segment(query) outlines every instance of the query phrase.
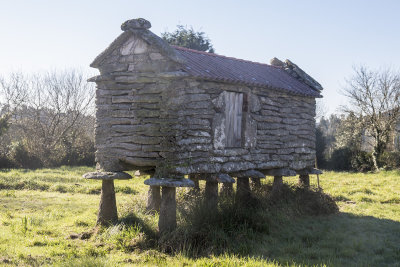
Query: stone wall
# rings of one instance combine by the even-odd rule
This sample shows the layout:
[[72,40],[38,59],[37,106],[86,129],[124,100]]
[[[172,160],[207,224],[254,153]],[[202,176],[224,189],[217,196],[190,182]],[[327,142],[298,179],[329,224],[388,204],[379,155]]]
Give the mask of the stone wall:
[[[201,80],[190,77],[182,71],[178,63],[168,59],[157,49],[129,32],[125,32],[117,40],[120,44],[99,65],[101,75],[91,79],[97,83],[96,100],[97,111],[96,116],[96,160],[101,168],[108,171],[139,170],[153,172],[156,166],[162,172],[186,174],[223,172],[228,173],[250,169],[264,170],[285,167],[298,170],[314,166],[315,152],[315,123],[314,119],[315,105],[314,98],[296,96],[265,88]],[[246,97],[247,108],[243,112],[243,144],[241,148],[224,148],[224,95],[227,91],[243,93]]]

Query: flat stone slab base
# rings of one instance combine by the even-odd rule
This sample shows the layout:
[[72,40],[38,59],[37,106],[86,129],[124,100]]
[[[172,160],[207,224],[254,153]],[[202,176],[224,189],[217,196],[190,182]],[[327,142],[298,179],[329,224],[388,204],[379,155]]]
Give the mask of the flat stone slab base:
[[248,171],[244,171],[233,173],[232,176],[239,178],[246,178],[244,177],[251,178],[265,178],[265,175],[262,173],[256,170],[246,170]]
[[194,187],[195,185],[196,184],[192,181],[188,179],[182,179],[162,178],[151,178],[144,181],[144,184],[151,186],[173,187]]
[[85,173],[83,176],[83,178],[89,179],[106,180],[112,180],[116,179],[123,180],[131,179],[132,177],[132,176],[124,172],[88,172],[90,173]]

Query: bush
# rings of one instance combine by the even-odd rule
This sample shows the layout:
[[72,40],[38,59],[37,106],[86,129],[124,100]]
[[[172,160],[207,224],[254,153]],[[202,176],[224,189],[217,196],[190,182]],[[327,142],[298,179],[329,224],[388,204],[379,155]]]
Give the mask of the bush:
[[400,152],[384,152],[377,160],[379,165],[382,166],[384,166],[384,168],[389,170],[396,169],[400,167]]
[[373,168],[373,164],[372,153],[370,152],[359,151],[352,157],[351,162],[352,169],[358,171],[364,172],[371,171]]
[[347,171],[352,169],[351,161],[352,159],[352,153],[350,149],[348,148],[342,148],[334,150],[329,161],[329,163],[330,169],[343,171]]
[[38,168],[43,167],[43,164],[38,157],[30,153],[22,142],[15,142],[11,144],[9,159],[13,162],[16,167],[23,168],[34,169]]
[[240,254],[245,255],[254,249],[253,244],[265,235],[269,235],[272,228],[278,228],[289,218],[301,215],[314,215],[329,214],[337,212],[338,208],[334,200],[328,195],[318,189],[284,185],[278,195],[272,192],[272,185],[263,185],[263,189],[253,194],[248,203],[242,204],[236,202],[233,196],[220,197],[217,210],[210,209],[202,196],[189,196],[178,202],[178,226],[176,230],[159,238],[160,249],[165,252],[183,253],[193,257],[215,255],[226,253]]

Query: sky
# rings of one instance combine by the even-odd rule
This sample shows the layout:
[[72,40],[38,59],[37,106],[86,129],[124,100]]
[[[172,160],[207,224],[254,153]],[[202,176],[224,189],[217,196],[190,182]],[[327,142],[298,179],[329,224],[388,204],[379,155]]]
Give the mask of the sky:
[[328,115],[339,111],[340,105],[346,104],[346,99],[340,92],[354,72],[354,67],[363,65],[373,69],[391,68],[400,71],[400,0],[338,0],[334,1],[288,0],[258,1],[252,0],[240,1],[232,0],[172,1],[100,0],[93,1],[81,0],[24,0],[0,0],[0,75],[5,76],[12,72],[38,72],[56,69],[77,68],[95,73],[88,65],[121,33],[120,26],[125,20],[142,17],[150,21],[152,25],[151,31],[158,35],[162,32],[175,30],[178,24],[192,26],[196,30],[204,31],[211,40],[217,54],[269,64],[270,58],[289,59],[321,83],[324,88],[322,102]]

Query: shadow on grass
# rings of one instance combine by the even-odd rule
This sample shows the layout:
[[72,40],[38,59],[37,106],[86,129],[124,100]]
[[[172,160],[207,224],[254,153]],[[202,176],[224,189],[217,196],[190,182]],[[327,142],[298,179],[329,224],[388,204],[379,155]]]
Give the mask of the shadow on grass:
[[202,194],[192,195],[187,194],[178,199],[178,226],[176,230],[163,236],[159,236],[157,230],[143,219],[130,212],[119,220],[121,224],[139,227],[143,236],[134,248],[153,249],[174,255],[179,254],[190,259],[214,256],[229,255],[246,258],[251,257],[273,261],[282,265],[372,266],[396,266],[400,260],[400,223],[395,221],[367,216],[358,216],[348,213],[340,213],[333,199],[321,191],[314,188],[308,189],[296,186],[285,185],[279,193],[271,193],[271,185],[263,185],[262,189],[257,192],[245,203],[238,203],[233,196],[220,197],[217,209],[213,210],[205,200]]

